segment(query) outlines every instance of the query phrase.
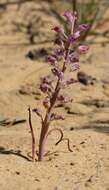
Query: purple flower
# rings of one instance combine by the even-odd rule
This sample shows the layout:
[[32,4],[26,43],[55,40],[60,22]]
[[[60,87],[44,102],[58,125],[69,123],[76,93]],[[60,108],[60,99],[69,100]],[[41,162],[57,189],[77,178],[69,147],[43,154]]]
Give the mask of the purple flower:
[[47,60],[51,63],[53,64],[54,62],[55,64],[56,58],[53,56],[51,55],[47,57]]
[[68,97],[67,96],[64,102],[64,103],[68,103],[73,101],[73,99]]
[[85,45],[80,45],[78,48],[78,52],[82,54],[88,53],[86,52],[89,50],[89,46]]
[[58,38],[55,39],[54,42],[56,45],[63,46],[63,40],[62,39],[58,37]]
[[68,41],[71,43],[75,42],[80,36],[80,31],[78,31],[73,34],[69,36]]
[[44,84],[44,83],[50,85],[51,85],[52,81],[49,76],[45,76],[47,77],[41,77],[41,83]]
[[55,53],[56,56],[63,56],[64,54],[64,50],[62,49],[55,49],[54,53]]
[[80,68],[79,64],[75,63],[71,65],[71,71],[75,71],[79,69]]
[[53,28],[51,29],[55,31],[55,32],[64,34],[64,28],[60,26],[56,26]]
[[57,99],[62,102],[66,99],[65,98],[63,95],[60,95],[60,97],[59,95]]
[[61,115],[57,115],[56,113],[52,113],[51,116],[50,120],[52,121],[55,120],[64,120],[65,118]]
[[76,13],[73,14],[73,13],[69,11],[65,11],[64,15],[63,15],[67,20],[68,21],[71,23],[75,21],[76,18],[77,20]]
[[87,31],[89,28],[89,24],[81,24],[80,26],[79,24],[78,30],[81,32]]
[[50,105],[50,100],[48,96],[44,98],[46,99],[43,100],[43,104],[45,108],[48,108]]
[[63,72],[61,71],[57,68],[53,68],[52,70],[51,68],[52,73],[58,77],[58,78],[62,80],[63,78]]
[[79,54],[77,52],[73,52],[73,53],[69,55],[69,59],[70,63],[75,63],[79,62]]
[[74,100],[68,97],[66,97],[62,95],[61,94],[58,98],[58,101],[62,102],[60,103],[65,103],[72,102]]
[[44,83],[45,84],[41,84],[40,87],[41,91],[44,93],[51,92],[51,88],[48,84]]
[[78,31],[73,34],[75,35],[73,35],[75,40],[79,38],[80,36],[80,31]]

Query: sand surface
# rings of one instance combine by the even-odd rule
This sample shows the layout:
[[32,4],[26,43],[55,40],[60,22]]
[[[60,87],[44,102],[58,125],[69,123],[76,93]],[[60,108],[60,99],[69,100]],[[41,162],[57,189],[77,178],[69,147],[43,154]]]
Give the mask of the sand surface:
[[[90,51],[86,58],[81,61],[81,70],[90,75],[96,78],[94,85],[90,85],[76,84],[66,91],[73,97],[74,101],[69,105],[57,108],[57,111],[62,113],[66,116],[66,120],[61,122],[54,122],[50,128],[57,127],[57,126],[63,130],[65,137],[69,138],[73,152],[69,152],[65,141],[56,146],[55,143],[59,137],[57,132],[52,133],[47,140],[46,151],[50,151],[50,155],[46,156],[43,162],[39,163],[36,161],[34,164],[28,154],[31,150],[31,137],[28,124],[28,107],[30,104],[32,108],[37,107],[42,107],[41,100],[42,95],[40,95],[38,88],[39,77],[40,77],[49,73],[49,68],[43,57],[33,61],[26,56],[30,50],[38,50],[42,48],[51,47],[51,43],[39,44],[40,40],[48,40],[51,34],[48,32],[53,25],[59,21],[40,10],[43,6],[48,10],[48,4],[41,2],[34,5],[35,12],[30,11],[30,16],[27,11],[32,9],[34,3],[25,3],[19,8],[15,5],[8,5],[6,12],[1,9],[0,28],[0,121],[4,119],[8,119],[10,125],[0,125],[0,190],[82,190],[109,190],[109,43],[106,46],[94,45],[90,47]],[[14,23],[23,22],[35,14],[40,18],[36,26],[39,33],[36,38],[37,45],[29,45],[28,41],[28,37],[25,32],[19,31]],[[39,134],[41,125],[39,118],[33,114],[33,121],[36,137],[36,143],[38,147]],[[26,120],[26,122],[12,125],[12,121],[15,120]],[[44,32],[46,33],[44,37]]]

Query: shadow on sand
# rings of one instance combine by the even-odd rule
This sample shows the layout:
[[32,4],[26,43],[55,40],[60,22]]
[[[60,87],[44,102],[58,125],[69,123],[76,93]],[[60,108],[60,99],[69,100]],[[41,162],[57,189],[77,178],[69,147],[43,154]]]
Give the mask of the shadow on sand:
[[32,161],[30,159],[22,154],[20,150],[14,150],[10,149],[12,150],[7,150],[3,147],[0,147],[0,154],[7,155],[14,155],[22,158],[28,161]]
[[[100,133],[105,133],[103,134],[109,135],[109,126],[97,125],[99,126],[95,125],[86,125],[86,126],[75,128],[73,129],[76,130],[87,130],[85,129],[93,130]],[[71,129],[72,129],[72,128],[71,127]]]

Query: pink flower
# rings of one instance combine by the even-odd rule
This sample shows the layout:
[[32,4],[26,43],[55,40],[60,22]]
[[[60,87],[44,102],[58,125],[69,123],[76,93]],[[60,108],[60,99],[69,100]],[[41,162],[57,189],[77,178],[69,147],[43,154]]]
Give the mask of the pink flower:
[[89,24],[81,24],[80,26],[79,24],[78,30],[81,32],[85,31],[89,29]]
[[50,76],[45,76],[47,77],[41,77],[41,83],[44,84],[51,85],[52,84],[52,80],[51,80]]
[[45,108],[49,108],[50,104],[50,102],[49,97],[45,97],[44,102],[43,100],[43,104]]
[[70,66],[72,66],[71,70],[74,71],[78,70],[80,68],[79,64],[75,63]]
[[75,63],[79,62],[79,56],[77,52],[73,52],[73,53],[69,55],[69,59],[70,63]]
[[59,37],[55,39],[54,42],[56,45],[63,46],[63,40]]
[[57,115],[56,113],[52,113],[51,116],[50,120],[52,121],[55,120],[64,120],[65,118],[61,115]]
[[51,69],[52,73],[62,80],[63,78],[63,72],[56,68],[52,68],[54,69]]
[[73,15],[73,13],[69,11],[65,11],[64,15],[62,16],[66,17],[67,20],[72,23],[73,21],[74,23],[75,19],[77,19],[75,12]]
[[51,29],[55,31],[55,32],[64,34],[64,28],[60,26],[56,26],[53,28]]
[[62,49],[55,49],[54,52],[57,57],[59,56],[63,56],[64,54],[64,50]]
[[73,36],[74,36],[74,39],[78,39],[80,36],[80,31],[76,31],[78,32],[75,32]]
[[89,46],[85,45],[80,45],[78,48],[78,52],[82,54],[88,53],[86,52],[89,50]]
[[43,93],[51,92],[51,88],[48,84],[44,83],[40,85],[40,88]]
[[51,55],[52,56],[48,56],[47,59],[50,63],[54,63],[56,60],[56,58],[55,57]]
[[80,31],[75,32],[72,36],[71,34],[68,39],[70,43],[72,43],[76,41],[80,36]]

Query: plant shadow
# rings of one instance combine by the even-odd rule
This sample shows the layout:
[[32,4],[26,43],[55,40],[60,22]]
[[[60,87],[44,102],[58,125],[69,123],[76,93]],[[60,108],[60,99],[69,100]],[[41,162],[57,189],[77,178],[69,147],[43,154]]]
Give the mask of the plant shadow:
[[0,154],[7,155],[14,155],[22,158],[28,161],[31,161],[28,157],[23,155],[20,150],[12,150],[14,149],[7,150],[3,147],[0,146]]
[[76,128],[73,129],[76,130],[82,130],[83,128],[83,130],[87,129],[97,131],[95,132],[103,133],[107,135],[109,135],[109,126],[97,125],[99,126],[95,125],[90,126],[92,125],[87,125],[87,126]]

